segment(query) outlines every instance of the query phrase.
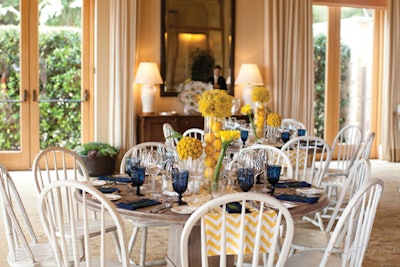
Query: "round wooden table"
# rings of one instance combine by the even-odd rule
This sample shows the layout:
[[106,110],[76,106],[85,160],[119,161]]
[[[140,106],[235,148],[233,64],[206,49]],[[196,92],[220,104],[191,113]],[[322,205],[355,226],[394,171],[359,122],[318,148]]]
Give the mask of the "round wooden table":
[[[119,208],[120,215],[124,218],[132,220],[147,221],[160,222],[170,225],[169,239],[168,244],[168,255],[166,256],[167,266],[180,266],[180,249],[179,247],[181,234],[184,224],[191,214],[180,214],[173,212],[170,208],[158,213],[148,212],[158,206],[154,205],[149,207],[132,210],[123,209]],[[289,208],[289,210],[294,219],[317,212],[323,209],[329,204],[329,200],[325,192],[321,193],[317,202],[313,204],[309,204],[297,202],[295,207]],[[199,266],[201,265],[199,248],[200,246],[200,228],[192,230],[192,235],[189,242],[190,243],[189,254],[189,261],[193,267]],[[114,185],[111,187],[117,187],[121,190],[120,194],[122,198],[114,203],[117,203],[121,202],[127,202],[149,197],[137,197],[134,193],[130,193],[130,185]],[[275,195],[287,193],[288,194],[293,194],[296,188],[276,188],[274,196]],[[218,266],[219,262],[217,257],[210,257],[209,266]],[[169,197],[164,195],[163,198],[167,199]],[[233,256],[232,258],[232,267],[233,265]]]

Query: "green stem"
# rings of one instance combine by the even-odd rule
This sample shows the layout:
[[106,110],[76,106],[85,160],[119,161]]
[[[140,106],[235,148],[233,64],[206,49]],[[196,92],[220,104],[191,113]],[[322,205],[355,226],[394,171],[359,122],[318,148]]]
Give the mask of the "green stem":
[[217,183],[219,179],[219,175],[223,160],[225,156],[226,150],[229,146],[230,142],[223,142],[222,144],[222,148],[220,153],[218,159],[215,170],[214,169],[213,182]]
[[260,140],[259,139],[259,137],[257,135],[253,120],[252,116],[251,115],[250,113],[249,115],[248,115],[251,126],[255,137],[256,137],[256,141]]

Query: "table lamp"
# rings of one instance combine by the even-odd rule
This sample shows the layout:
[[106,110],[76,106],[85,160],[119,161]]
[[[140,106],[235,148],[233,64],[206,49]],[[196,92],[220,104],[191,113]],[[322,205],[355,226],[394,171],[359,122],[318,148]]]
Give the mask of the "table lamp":
[[162,84],[163,82],[159,70],[155,62],[141,62],[139,65],[134,82],[136,84],[142,84],[141,92],[142,112],[145,113],[150,113],[154,112],[154,102],[156,90],[153,84]]
[[252,89],[253,89],[255,85],[264,85],[263,80],[261,74],[257,65],[255,64],[242,64],[237,78],[235,82],[235,84],[245,85],[244,86],[242,93],[242,97],[244,102],[244,105],[248,104],[253,107],[252,94]]

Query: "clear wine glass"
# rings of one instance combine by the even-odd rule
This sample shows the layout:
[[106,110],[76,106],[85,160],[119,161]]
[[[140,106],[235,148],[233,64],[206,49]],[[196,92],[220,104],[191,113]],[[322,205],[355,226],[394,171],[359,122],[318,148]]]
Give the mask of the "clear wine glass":
[[145,180],[145,176],[146,168],[142,166],[133,166],[131,169],[132,186],[136,187],[136,195],[139,196],[143,196],[142,192],[141,194],[140,191],[140,186],[143,185],[143,184]]
[[275,185],[278,183],[280,176],[281,170],[281,166],[279,165],[268,165],[267,168],[267,179],[271,186],[271,195],[273,195],[275,189]]
[[155,197],[161,197],[161,195],[156,189],[156,176],[161,172],[162,168],[162,157],[160,153],[158,151],[154,150],[149,150],[144,153],[143,154],[142,160],[143,164],[146,168],[147,173],[150,175],[151,179],[149,183],[148,182],[149,188],[147,191],[150,196]]
[[179,194],[178,195],[179,201],[178,200],[179,205],[183,205],[188,204],[182,200],[182,194],[186,191],[188,184],[189,172],[190,171],[177,168],[172,169],[172,184],[174,191]]
[[197,159],[192,159],[190,156],[187,162],[187,169],[189,172],[190,180],[189,185],[190,183],[190,188],[193,195],[191,202],[191,203],[196,204],[200,203],[202,201],[201,200],[198,196],[201,187],[202,177],[205,167],[204,163],[204,159],[201,157]]

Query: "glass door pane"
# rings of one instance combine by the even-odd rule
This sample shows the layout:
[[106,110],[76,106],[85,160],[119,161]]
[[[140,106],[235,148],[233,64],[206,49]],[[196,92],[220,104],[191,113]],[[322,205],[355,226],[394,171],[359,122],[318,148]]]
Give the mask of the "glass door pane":
[[21,101],[25,101],[26,92],[20,89],[20,22],[18,14],[20,9],[19,2],[16,0],[14,5],[0,5],[0,43],[1,47],[0,54],[0,110],[1,117],[0,122],[0,151],[19,151],[21,148],[21,140],[20,129],[21,131],[20,117]]
[[81,111],[82,107],[81,90],[81,50],[82,28],[81,22],[82,0],[70,1],[51,1],[41,0],[39,3],[39,93],[36,97],[39,104],[39,112],[40,150],[52,146],[61,146],[72,148],[79,144],[81,139]]

